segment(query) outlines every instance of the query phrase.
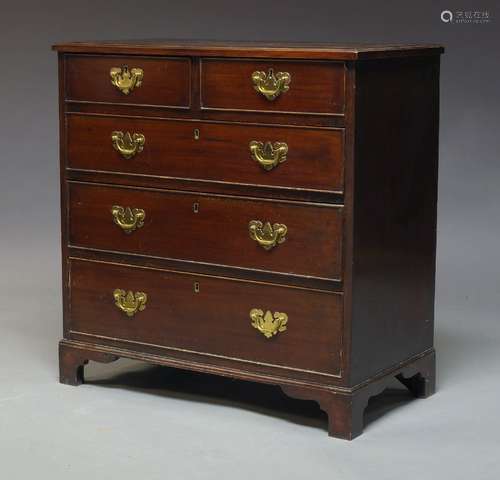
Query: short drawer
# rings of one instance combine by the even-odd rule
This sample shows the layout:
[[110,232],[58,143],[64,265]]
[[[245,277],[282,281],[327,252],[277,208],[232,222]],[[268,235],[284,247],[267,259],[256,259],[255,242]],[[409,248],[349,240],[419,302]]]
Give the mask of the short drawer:
[[70,333],[97,342],[104,340],[178,350],[241,361],[250,364],[283,366],[288,369],[311,370],[337,376],[340,372],[342,341],[342,294],[314,291],[197,275],[73,259],[70,264]]
[[343,130],[241,125],[200,122],[156,120],[78,115],[68,115],[68,164],[70,168],[78,169],[202,180],[338,192],[343,191]]
[[332,62],[309,62],[270,60],[238,60],[202,59],[201,68],[201,103],[203,109],[220,109],[229,110],[334,115],[343,114],[345,99],[344,87],[345,79],[344,63]]
[[261,200],[226,196],[140,189],[70,182],[69,196],[70,216],[69,238],[71,245],[89,248],[250,269],[330,279],[340,279],[341,267],[343,210],[341,206],[294,202]]
[[190,104],[190,60],[186,58],[153,58],[137,56],[111,56],[69,55],[66,59],[66,100],[127,104],[150,105],[166,107],[189,108]]

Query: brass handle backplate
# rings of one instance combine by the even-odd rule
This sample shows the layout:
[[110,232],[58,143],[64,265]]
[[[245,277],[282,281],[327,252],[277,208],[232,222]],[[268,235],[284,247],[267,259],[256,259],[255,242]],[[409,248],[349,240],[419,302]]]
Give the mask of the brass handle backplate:
[[130,317],[134,316],[137,312],[145,310],[146,306],[147,298],[147,294],[143,292],[137,292],[127,291],[120,289],[114,289],[113,295],[115,302],[116,307]]
[[288,318],[287,314],[280,312],[271,313],[269,310],[264,314],[263,310],[254,308],[255,309],[250,310],[251,325],[264,335],[268,339],[274,336],[278,333],[287,330],[287,326]]
[[272,143],[268,141],[264,143],[262,142],[253,140],[249,144],[250,152],[252,157],[263,169],[267,171],[271,170],[287,159],[288,145],[283,142],[276,142]]
[[129,234],[139,228],[143,227],[146,215],[144,210],[139,208],[133,208],[114,205],[111,210],[111,211],[115,225],[116,223],[125,233]]
[[283,224],[276,223],[272,225],[268,222],[264,223],[258,220],[253,220],[249,222],[249,233],[250,237],[257,242],[260,246],[266,250],[269,250],[286,240],[287,226]]
[[274,100],[283,93],[289,90],[291,81],[291,75],[287,72],[277,72],[276,75],[271,67],[267,74],[263,71],[254,71],[251,78],[254,85],[255,90],[263,95],[270,101]]
[[133,68],[129,70],[128,66],[125,65],[121,67],[114,67],[110,69],[111,83],[119,90],[124,94],[127,95],[136,88],[140,87],[142,83],[144,76],[144,71],[140,68]]
[[142,152],[145,142],[145,136],[140,133],[135,133],[131,134],[127,131],[125,134],[120,131],[113,131],[111,135],[112,144],[114,149],[120,153],[125,159],[129,159],[133,157],[138,153]]

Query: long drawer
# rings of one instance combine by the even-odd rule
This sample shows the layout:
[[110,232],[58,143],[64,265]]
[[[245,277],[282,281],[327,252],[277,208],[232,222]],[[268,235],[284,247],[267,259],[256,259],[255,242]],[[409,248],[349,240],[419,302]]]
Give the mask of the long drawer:
[[339,279],[341,275],[343,208],[337,205],[261,200],[246,198],[132,188],[70,182],[69,189],[70,220],[69,225],[69,242],[74,246],[219,265],[329,279]]
[[241,360],[251,363],[284,366],[289,369],[304,369],[335,375],[339,374],[342,344],[342,295],[329,292],[322,292],[218,278],[73,259],[70,265],[71,292],[70,307],[70,330],[73,335],[82,334],[86,339],[118,341],[189,351]]
[[179,108],[185,109],[190,107],[191,62],[189,58],[126,56],[108,55],[104,56],[84,55],[69,55],[66,59],[66,99],[74,101],[148,105]]
[[339,192],[343,190],[343,142],[344,134],[342,129],[322,129],[225,124],[202,122],[135,119],[133,118],[68,115],[68,166],[74,169],[90,170],[226,182]]

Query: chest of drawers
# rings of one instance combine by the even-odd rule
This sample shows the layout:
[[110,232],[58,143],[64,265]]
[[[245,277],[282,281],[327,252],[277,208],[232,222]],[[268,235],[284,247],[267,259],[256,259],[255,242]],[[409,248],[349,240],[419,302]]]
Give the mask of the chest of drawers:
[[83,381],[83,367],[89,360],[108,363],[120,357],[280,386],[290,396],[317,401],[328,415],[330,435],[350,439],[362,432],[364,410],[370,397],[383,391],[395,376],[419,398],[433,394],[435,373],[433,329],[438,143],[439,59],[443,49],[438,46],[357,46],[171,42],[56,44],[59,58],[64,339],[60,342],[60,380],[75,386]]

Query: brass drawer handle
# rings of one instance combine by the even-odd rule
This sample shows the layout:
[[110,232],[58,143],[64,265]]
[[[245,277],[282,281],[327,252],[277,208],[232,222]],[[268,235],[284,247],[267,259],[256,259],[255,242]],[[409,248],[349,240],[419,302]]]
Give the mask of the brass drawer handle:
[[252,157],[255,161],[259,163],[262,168],[267,171],[271,170],[287,159],[288,145],[283,142],[274,142],[274,144],[268,141],[264,143],[262,142],[254,140],[250,142],[249,146]]
[[264,314],[263,310],[254,308],[255,309],[250,310],[251,325],[264,335],[268,339],[274,336],[279,332],[283,332],[287,330],[288,317],[286,313],[278,312],[271,313],[269,310]]
[[145,136],[140,133],[133,133],[132,136],[128,130],[125,134],[120,131],[113,131],[111,135],[112,144],[114,149],[120,153],[125,159],[129,159],[133,157],[138,153],[142,152],[145,142]]
[[132,68],[130,71],[127,65],[120,67],[112,67],[110,70],[111,83],[124,94],[127,95],[136,88],[140,87],[142,83],[144,76],[144,71],[140,68]]
[[129,234],[139,228],[143,227],[144,221],[146,215],[144,210],[139,208],[133,208],[114,205],[111,210],[113,218],[115,224],[122,228],[125,233]]
[[273,69],[269,68],[267,75],[264,71],[254,71],[251,78],[254,85],[254,89],[268,99],[266,100],[273,101],[281,94],[289,90],[291,81],[291,75],[287,72],[277,72],[275,76]]
[[274,223],[272,226],[269,221],[264,224],[260,221],[256,220],[249,221],[249,231],[250,237],[257,242],[260,246],[266,250],[270,250],[277,245],[282,243],[286,240],[287,228],[285,224]]
[[145,310],[146,306],[147,298],[147,294],[143,292],[137,292],[127,291],[120,289],[114,289],[113,295],[116,307],[130,317],[134,316],[137,312]]

